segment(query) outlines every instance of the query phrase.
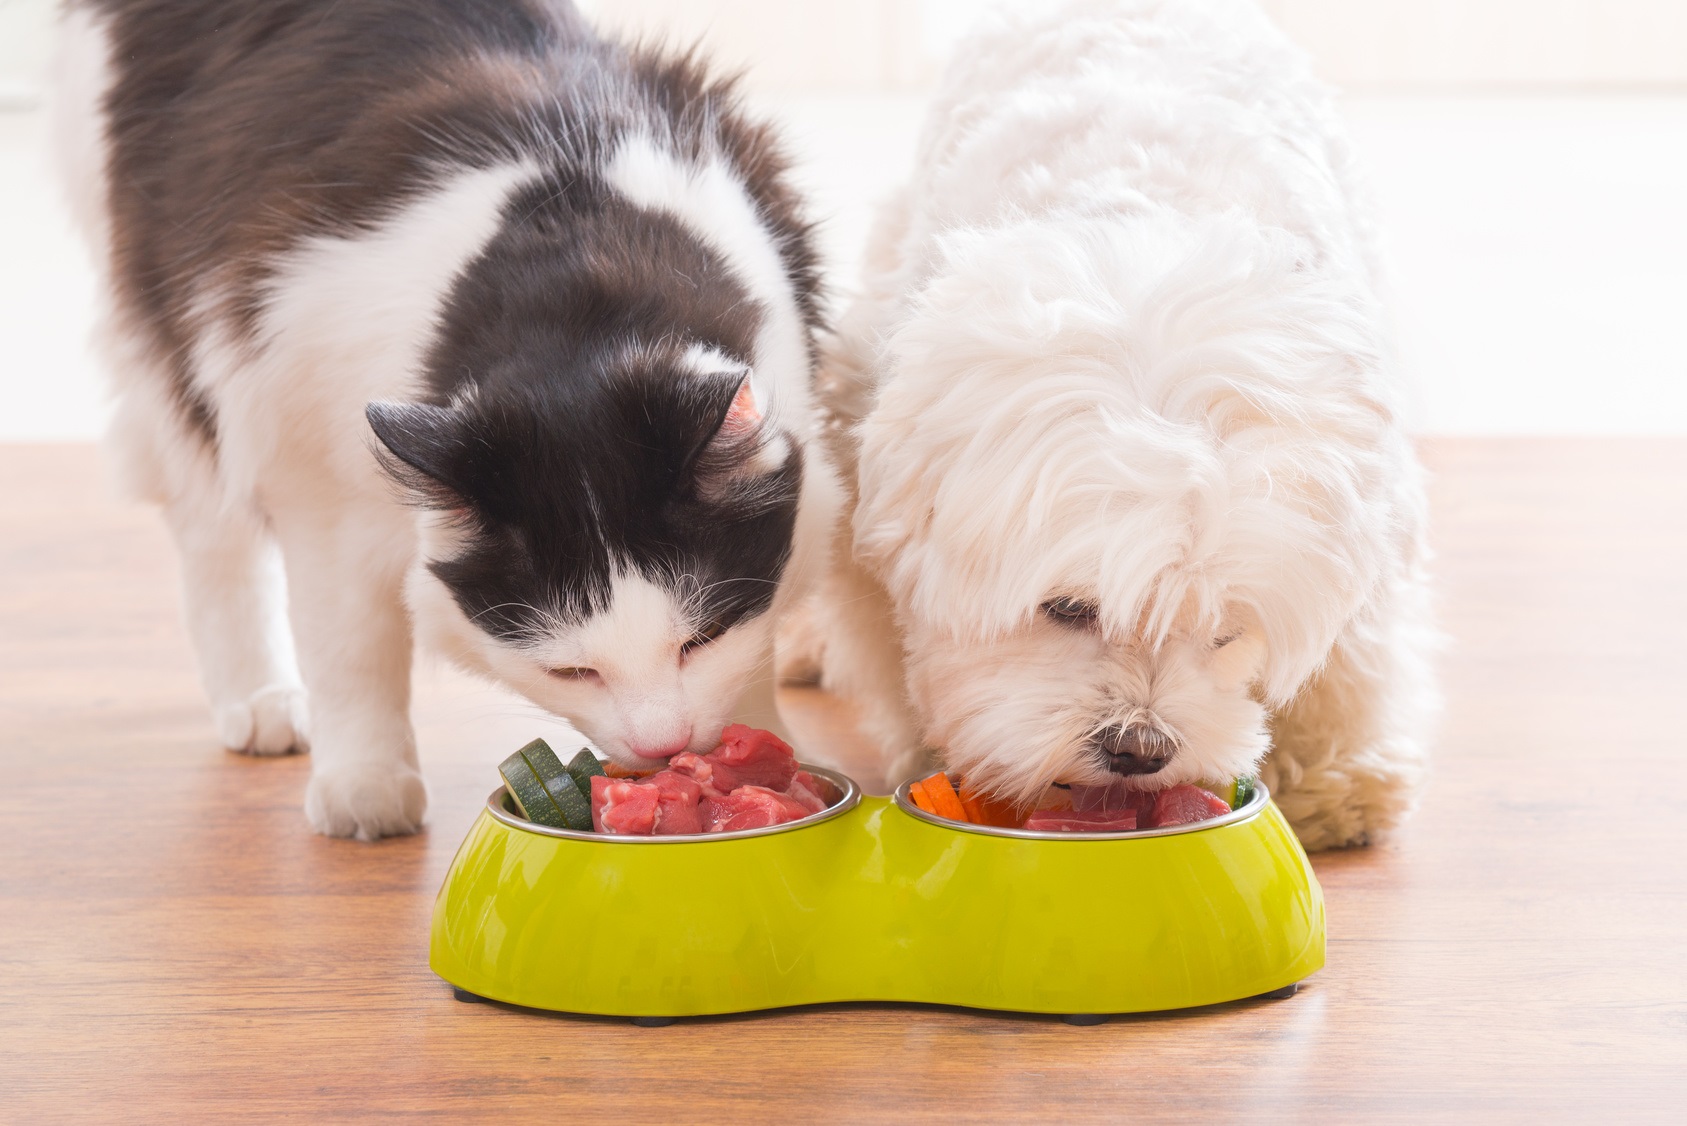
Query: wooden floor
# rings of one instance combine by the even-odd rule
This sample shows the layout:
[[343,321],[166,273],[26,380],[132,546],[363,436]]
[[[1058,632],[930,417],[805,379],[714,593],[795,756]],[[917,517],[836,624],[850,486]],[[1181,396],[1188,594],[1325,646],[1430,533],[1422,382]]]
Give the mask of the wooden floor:
[[[216,749],[178,617],[172,558],[155,514],[106,499],[93,451],[84,447],[0,447],[0,1121],[372,1117],[653,1121],[1088,1120],[1683,1120],[1687,1063],[1687,441],[1460,440],[1430,444],[1450,698],[1434,784],[1411,827],[1388,845],[1316,860],[1329,908],[1329,964],[1293,998],[1073,1028],[1054,1020],[910,1007],[833,1007],[648,1029],[456,1003],[424,963],[433,892],[507,750],[539,727],[529,711],[438,669],[419,672],[418,721],[435,810],[427,835],[371,846],[312,837],[298,813],[307,760],[252,761]],[[794,700],[811,727],[836,715],[813,697]]]

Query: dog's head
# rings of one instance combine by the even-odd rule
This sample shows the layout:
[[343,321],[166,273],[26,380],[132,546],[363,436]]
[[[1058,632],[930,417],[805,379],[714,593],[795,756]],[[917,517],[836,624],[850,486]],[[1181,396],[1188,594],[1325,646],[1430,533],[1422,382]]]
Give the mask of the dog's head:
[[890,590],[904,636],[912,701],[949,766],[1005,796],[1029,798],[1053,780],[1097,783],[1124,776],[1143,789],[1248,773],[1268,747],[1266,706],[1286,702],[1315,671],[1375,581],[1391,535],[1387,494],[1398,486],[1389,409],[1373,395],[1378,354],[1363,298],[1344,293],[1305,260],[1299,242],[1235,219],[1206,222],[1037,222],[949,238],[940,266],[880,356],[887,372],[876,407],[861,426],[860,497],[854,533],[859,556]]

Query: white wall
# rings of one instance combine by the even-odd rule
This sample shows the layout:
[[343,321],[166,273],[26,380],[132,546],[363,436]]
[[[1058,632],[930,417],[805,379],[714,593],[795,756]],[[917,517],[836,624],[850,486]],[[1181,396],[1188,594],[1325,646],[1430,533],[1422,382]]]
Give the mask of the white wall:
[[[1687,0],[1259,0],[1296,40],[1310,49],[1323,76],[1353,89],[1626,89],[1687,86]],[[763,90],[808,93],[917,91],[930,84],[951,41],[990,0],[577,0],[605,26],[655,33],[679,40],[705,39],[720,56],[750,69],[751,85]],[[30,98],[38,89],[48,55],[53,0],[0,0],[0,107]],[[1014,4],[1047,4],[1054,0],[1004,0]]]
[[[1682,74],[1684,0],[1263,0],[1315,48],[1326,75],[1351,82],[1343,108],[1373,171],[1396,268],[1396,309],[1415,384],[1415,428],[1432,433],[1687,433],[1687,337],[1679,329],[1687,295],[1687,226],[1679,215],[1687,190],[1687,79]],[[947,43],[981,0],[588,0],[616,25],[670,27],[681,39],[707,33],[724,53],[756,67],[752,80],[790,126],[837,289],[848,289],[874,202],[904,174],[923,107],[920,92]],[[47,125],[38,112],[0,112],[0,440],[89,437],[100,428],[100,385],[86,348],[94,284],[42,160]],[[0,91],[36,88],[49,51],[50,0],[0,0]],[[1647,93],[1612,96],[1624,84]],[[1597,6],[1606,22],[1586,22]]]
[[54,0],[0,0],[0,110],[31,103],[37,98],[50,54]]
[[[1354,89],[1630,89],[1665,86],[1687,87],[1687,0],[1260,0],[1292,37],[1310,50],[1323,77]],[[997,2],[1043,5],[1057,0],[583,0],[582,5],[606,26],[637,31],[659,30],[681,40],[704,38],[720,56],[750,67],[753,85],[768,90],[881,92],[922,89],[932,80],[951,41],[982,9]]]
[[1617,88],[1687,85],[1687,0],[1261,0],[1293,38],[1311,51],[1324,78],[1350,87]]

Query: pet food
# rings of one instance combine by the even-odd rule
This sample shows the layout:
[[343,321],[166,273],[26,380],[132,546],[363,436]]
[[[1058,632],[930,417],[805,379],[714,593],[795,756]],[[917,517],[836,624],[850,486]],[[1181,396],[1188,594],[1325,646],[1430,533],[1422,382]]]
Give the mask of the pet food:
[[1032,830],[1082,832],[1134,830],[1139,826],[1136,812],[1132,810],[1113,811],[1101,810],[1080,811],[1075,809],[1040,809],[1033,812],[1022,827]]
[[705,832],[720,832],[765,827],[797,820],[808,815],[810,811],[800,802],[791,796],[758,785],[743,785],[724,796],[705,798],[700,802]]
[[539,824],[617,835],[685,835],[766,827],[787,823],[822,811],[832,804],[831,787],[799,768],[791,748],[769,732],[734,723],[723,731],[720,745],[703,756],[686,752],[673,757],[665,770],[637,774],[601,762],[584,748],[564,767],[543,739],[534,741],[506,759],[500,769],[513,803],[524,817]]
[[[1184,783],[1159,792],[1131,790],[1120,784],[1097,786],[1054,786],[1028,815],[1005,804],[986,799],[961,786],[958,791],[944,772],[909,784],[909,797],[920,810],[951,820],[998,827],[1061,832],[1114,832],[1166,827],[1203,821],[1231,811],[1233,805],[1211,789]],[[1216,788],[1236,796],[1236,806],[1252,798],[1253,779],[1239,779]]]
[[[505,760],[500,771],[517,806],[529,820],[554,827],[584,830],[592,827],[592,809],[586,795],[589,788],[590,769],[577,757],[566,768],[544,739],[535,739]],[[582,751],[586,756],[595,759],[588,751]]]

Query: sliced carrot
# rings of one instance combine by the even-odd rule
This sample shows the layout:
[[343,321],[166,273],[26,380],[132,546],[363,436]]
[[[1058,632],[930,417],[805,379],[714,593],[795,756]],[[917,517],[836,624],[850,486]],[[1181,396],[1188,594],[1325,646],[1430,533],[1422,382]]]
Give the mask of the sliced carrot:
[[936,810],[922,782],[916,781],[909,785],[909,796],[916,806],[923,811],[935,814]]
[[649,772],[643,772],[629,769],[611,761],[606,761],[602,763],[605,773],[608,777],[621,779],[638,778]]
[[1011,803],[979,795],[963,784],[958,795],[972,823],[1005,828],[1020,828],[1025,818],[1016,806]]
[[923,786],[934,807],[933,813],[951,820],[968,822],[967,813],[945,773],[939,772],[921,781]]

